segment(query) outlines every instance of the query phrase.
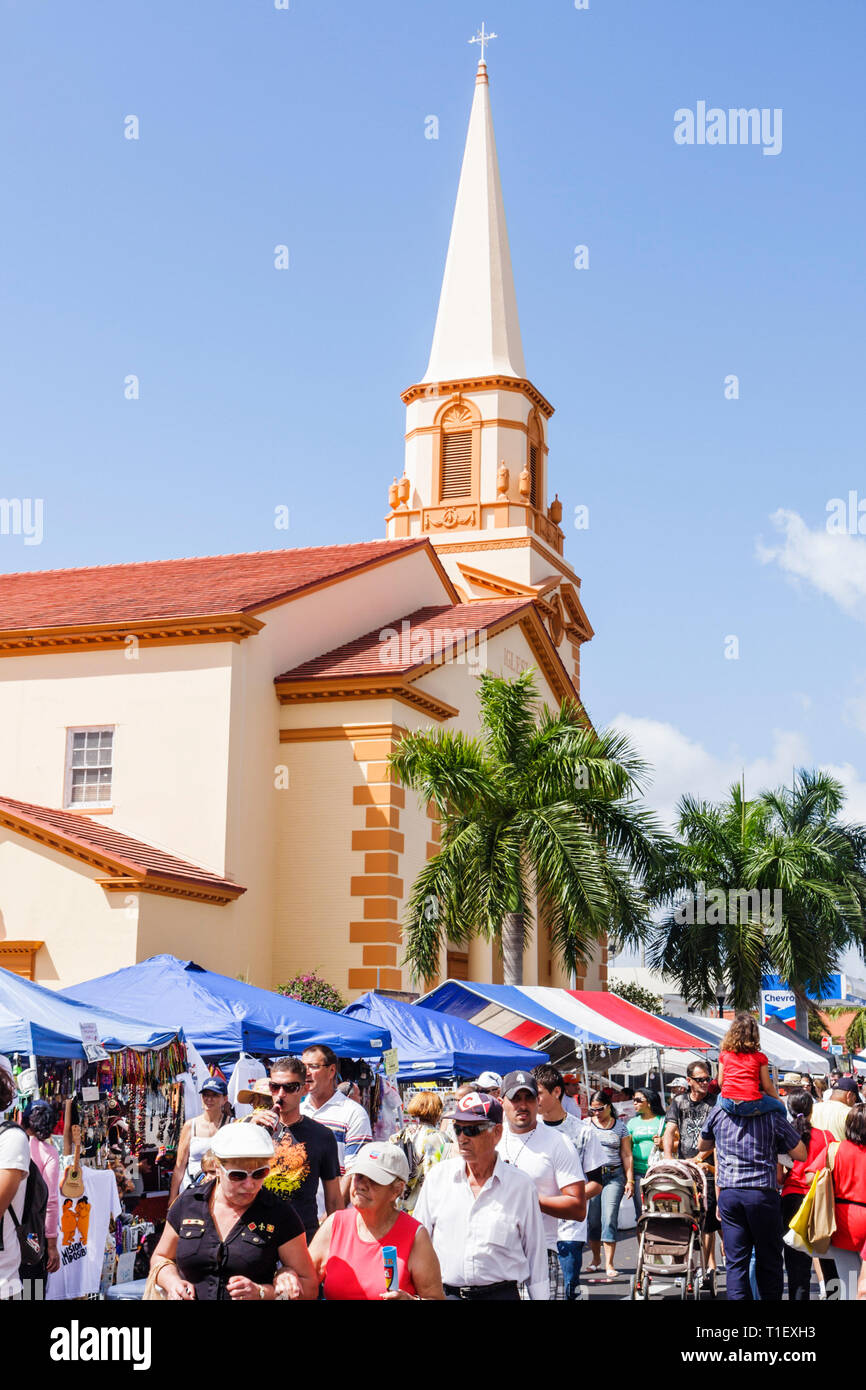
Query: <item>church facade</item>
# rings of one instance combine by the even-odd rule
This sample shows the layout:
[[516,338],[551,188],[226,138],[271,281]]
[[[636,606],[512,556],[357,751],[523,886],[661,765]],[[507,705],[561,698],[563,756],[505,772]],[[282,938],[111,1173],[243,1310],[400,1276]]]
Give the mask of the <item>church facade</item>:
[[[0,576],[0,727],[0,964],[58,988],[165,951],[268,987],[314,968],[349,998],[369,988],[409,990],[415,987],[402,964],[402,914],[415,874],[439,844],[436,817],[391,778],[387,757],[406,730],[446,728],[477,732],[477,675],[482,668],[509,677],[532,665],[545,703],[579,698],[580,650],[593,633],[580,600],[580,580],[563,557],[562,504],[550,496],[547,433],[552,407],[526,376],[492,123],[486,64],[478,73],[430,361],[424,377],[406,391],[405,471],[390,484],[384,539],[357,544]],[[501,963],[491,945],[478,941],[467,950],[443,949],[439,975],[501,981]],[[568,984],[540,928],[523,961],[526,983]],[[577,982],[596,989],[606,982],[606,951]]]

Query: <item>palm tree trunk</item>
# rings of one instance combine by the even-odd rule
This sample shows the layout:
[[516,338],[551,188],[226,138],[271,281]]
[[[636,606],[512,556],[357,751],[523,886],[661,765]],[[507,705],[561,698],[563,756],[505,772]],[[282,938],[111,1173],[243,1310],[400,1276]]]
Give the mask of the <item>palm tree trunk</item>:
[[504,968],[504,982],[509,985],[521,985],[523,978],[523,914],[518,912],[506,914],[503,920],[502,935],[502,948]]

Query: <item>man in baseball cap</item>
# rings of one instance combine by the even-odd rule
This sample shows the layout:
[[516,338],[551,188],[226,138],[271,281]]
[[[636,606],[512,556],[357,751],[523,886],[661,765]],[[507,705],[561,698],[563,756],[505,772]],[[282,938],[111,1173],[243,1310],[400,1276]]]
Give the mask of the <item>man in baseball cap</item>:
[[428,1171],[413,1215],[429,1233],[441,1268],[446,1299],[472,1301],[520,1301],[519,1286],[524,1284],[532,1301],[549,1298],[548,1266],[541,1215],[534,1186],[526,1174],[505,1163],[496,1151],[502,1135],[503,1108],[499,1098],[475,1090],[456,1097],[445,1114],[453,1125],[459,1156],[441,1160]]
[[542,1217],[548,1261],[549,1299],[565,1300],[565,1283],[558,1255],[558,1223],[563,1220],[582,1221],[586,1215],[585,1176],[577,1151],[573,1144],[548,1126],[538,1123],[538,1086],[532,1072],[519,1070],[509,1073],[503,1080],[503,1103],[505,1123],[498,1150],[503,1160],[527,1174],[533,1180]]
[[507,1074],[502,1083],[502,1095],[507,1100],[512,1100],[519,1090],[528,1090],[537,1100],[538,1092],[537,1084],[531,1072],[514,1071]]

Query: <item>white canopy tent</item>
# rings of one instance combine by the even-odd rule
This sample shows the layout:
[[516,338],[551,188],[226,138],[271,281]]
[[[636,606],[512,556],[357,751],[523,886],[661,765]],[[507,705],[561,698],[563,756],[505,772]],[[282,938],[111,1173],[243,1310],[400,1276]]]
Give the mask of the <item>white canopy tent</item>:
[[[771,1066],[782,1072],[806,1072],[810,1074],[830,1070],[832,1059],[813,1046],[806,1043],[790,1029],[790,1038],[775,1031],[759,1025],[762,1050],[766,1055]],[[689,1015],[678,1021],[684,1027],[696,1032],[700,1036],[717,1040],[717,1046],[730,1026],[730,1020],[711,1017]]]

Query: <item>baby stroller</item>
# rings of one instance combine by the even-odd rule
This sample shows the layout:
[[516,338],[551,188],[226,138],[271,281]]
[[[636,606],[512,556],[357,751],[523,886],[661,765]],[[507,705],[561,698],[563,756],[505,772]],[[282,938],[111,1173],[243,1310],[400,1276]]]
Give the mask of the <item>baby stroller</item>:
[[702,1240],[707,1198],[706,1174],[700,1164],[682,1160],[664,1160],[658,1162],[648,1171],[641,1184],[643,1210],[637,1224],[638,1250],[636,1270],[631,1282],[630,1299],[649,1299],[652,1282],[674,1280],[679,1287],[681,1299],[699,1299],[707,1275]]

